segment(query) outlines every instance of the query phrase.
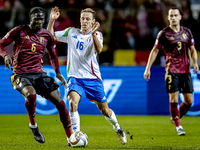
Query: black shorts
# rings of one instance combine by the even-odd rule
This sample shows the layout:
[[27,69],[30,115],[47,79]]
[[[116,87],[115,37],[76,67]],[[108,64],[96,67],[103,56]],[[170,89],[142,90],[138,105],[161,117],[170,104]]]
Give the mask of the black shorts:
[[190,73],[178,74],[180,73],[168,73],[166,80],[166,85],[167,93],[171,93],[179,91],[181,93],[192,93],[193,91],[193,85],[191,75]]
[[41,72],[43,73],[30,73],[16,74],[12,74],[10,77],[11,82],[14,89],[18,90],[20,93],[22,89],[27,86],[31,86],[35,89],[37,94],[42,95],[40,96],[45,97],[47,96],[53,91],[57,89],[58,89],[59,86],[53,78],[48,76],[45,72]]

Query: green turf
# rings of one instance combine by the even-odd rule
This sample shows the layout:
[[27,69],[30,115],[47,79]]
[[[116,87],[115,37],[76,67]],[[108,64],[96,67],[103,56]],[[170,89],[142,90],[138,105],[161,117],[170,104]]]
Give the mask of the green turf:
[[[112,127],[105,119],[103,116],[87,116],[81,115],[81,131],[85,132],[88,136],[89,141],[88,145],[84,149],[91,149],[99,150],[104,149],[112,150],[119,149],[117,150],[128,149],[162,149],[166,150],[175,149],[189,149],[200,149],[200,117],[184,117],[181,121],[187,136],[178,136],[175,131],[175,127],[169,120],[170,116],[117,116],[120,124],[124,130],[130,132],[127,136],[128,137],[128,141],[126,145],[121,145],[118,140],[117,136]],[[43,145],[35,141],[28,127],[28,115],[0,115],[0,150],[45,150],[78,149],[74,148],[67,147],[66,138],[64,131],[57,115],[37,115],[36,119],[39,127],[41,131],[45,137],[46,141]]]

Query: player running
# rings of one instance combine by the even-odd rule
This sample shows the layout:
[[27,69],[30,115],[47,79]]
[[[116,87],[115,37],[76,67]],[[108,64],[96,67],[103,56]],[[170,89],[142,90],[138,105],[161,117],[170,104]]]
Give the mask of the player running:
[[[181,125],[180,119],[187,113],[190,108],[193,101],[193,87],[191,75],[190,70],[190,55],[193,60],[194,64],[194,72],[197,73],[199,69],[197,62],[197,53],[194,45],[195,45],[192,33],[188,28],[179,25],[182,18],[182,12],[177,8],[170,8],[168,14],[169,27],[166,28],[159,32],[154,46],[150,54],[144,75],[144,78],[148,81],[150,78],[150,69],[152,65],[155,60],[160,49],[163,49],[165,54],[165,62],[166,60],[165,66],[166,74],[165,76],[167,93],[169,93],[170,109],[171,116],[174,123],[176,127],[176,130],[179,136],[186,135]],[[184,98],[184,102],[181,103],[178,111],[178,107],[177,109],[178,104],[179,92],[183,94]]]
[[[43,8],[35,7],[30,10],[29,16],[30,18],[30,25],[23,25],[16,27],[11,30],[1,39],[0,44],[0,55],[4,58],[5,62],[5,68],[12,66],[13,73],[10,78],[12,83],[13,88],[19,91],[26,99],[25,105],[28,113],[30,122],[29,127],[33,134],[36,141],[42,143],[46,142],[45,141],[44,137],[40,131],[35,120],[35,116],[36,98],[36,94],[38,94],[52,102],[58,110],[60,119],[63,125],[67,138],[71,136],[72,132],[70,118],[65,103],[62,99],[60,94],[58,90],[59,85],[55,81],[55,80],[47,75],[44,71],[42,66],[43,60],[42,60],[45,47],[48,49],[49,54],[51,63],[56,73],[56,77],[65,85],[65,81],[60,73],[58,59],[54,47],[54,40],[51,34],[47,30],[42,28],[43,24],[44,24],[45,16]],[[14,52],[14,58],[13,63],[10,55],[6,52],[4,47],[15,41]]]
[[64,30],[60,31],[54,33],[53,26],[55,21],[60,15],[58,7],[56,7],[51,9],[50,20],[47,28],[53,35],[55,40],[57,40],[61,42],[68,43],[68,56],[67,54],[68,60],[67,66],[68,86],[68,95],[67,97],[69,101],[70,107],[70,117],[72,124],[73,131],[80,131],[80,120],[79,115],[77,110],[79,101],[84,92],[87,98],[94,101],[101,112],[105,117],[112,125],[118,136],[121,143],[125,144],[127,141],[126,135],[118,123],[114,112],[109,108],[107,103],[107,99],[105,95],[104,89],[98,63],[96,58],[98,54],[102,52],[103,42],[103,38],[102,33],[97,31],[100,25],[98,22],[95,22],[95,12],[91,8],[87,8],[81,11],[80,16],[81,29],[71,27]]

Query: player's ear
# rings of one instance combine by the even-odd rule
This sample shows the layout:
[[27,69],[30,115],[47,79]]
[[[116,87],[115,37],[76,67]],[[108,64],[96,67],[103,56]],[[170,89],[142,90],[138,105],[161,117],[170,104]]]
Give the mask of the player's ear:
[[182,15],[180,15],[180,20],[182,20]]
[[95,19],[93,19],[92,24],[92,28],[95,24]]

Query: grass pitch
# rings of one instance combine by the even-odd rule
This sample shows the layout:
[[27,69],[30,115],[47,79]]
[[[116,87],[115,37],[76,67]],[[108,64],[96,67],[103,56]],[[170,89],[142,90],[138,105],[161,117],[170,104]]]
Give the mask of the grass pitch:
[[[107,150],[140,149],[162,149],[166,150],[170,149],[189,149],[187,150],[196,149],[200,149],[200,117],[191,117],[185,116],[181,121],[183,127],[185,132],[186,132],[186,136],[178,136],[175,130],[175,126],[169,120],[170,116],[117,116],[119,122],[121,126],[127,134],[128,141],[126,145],[121,145],[116,134],[113,129],[111,125],[107,122],[103,116],[91,116],[81,115],[81,130],[87,134],[88,138],[88,145],[84,149],[104,150],[109,149]],[[58,115],[37,115],[36,120],[40,129],[44,136],[46,141],[43,145],[35,141],[33,137],[31,132],[28,127],[28,115],[0,115],[0,150],[56,150],[73,149],[75,148],[68,147],[66,141],[66,137],[60,121]]]

